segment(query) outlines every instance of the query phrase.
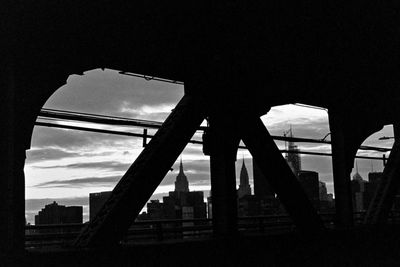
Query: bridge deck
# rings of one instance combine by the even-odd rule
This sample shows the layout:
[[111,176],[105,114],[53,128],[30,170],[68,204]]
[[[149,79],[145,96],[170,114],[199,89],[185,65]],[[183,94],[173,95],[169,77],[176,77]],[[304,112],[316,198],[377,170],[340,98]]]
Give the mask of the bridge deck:
[[230,240],[217,240],[213,239],[192,241],[169,241],[156,244],[138,245],[126,245],[113,250],[109,249],[105,252],[101,250],[87,249],[82,250],[73,249],[65,250],[55,249],[29,250],[23,266],[127,266],[131,265],[140,266],[256,266],[264,265],[275,266],[398,266],[400,262],[400,247],[397,242],[400,238],[400,229],[396,226],[389,226],[378,231],[371,229],[359,229],[350,231],[340,230],[327,231],[323,236],[304,237],[294,233],[271,236],[263,236],[263,235],[240,237]]

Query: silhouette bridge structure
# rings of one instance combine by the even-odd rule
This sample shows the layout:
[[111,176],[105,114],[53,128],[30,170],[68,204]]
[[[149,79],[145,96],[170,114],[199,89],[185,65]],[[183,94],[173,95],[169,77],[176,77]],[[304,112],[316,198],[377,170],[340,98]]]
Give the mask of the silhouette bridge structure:
[[[268,262],[269,258],[263,258],[262,245],[271,248],[271,241],[282,248],[282,257],[290,253],[289,248],[298,256],[307,254],[299,248],[317,249],[315,238],[331,244],[331,256],[337,259],[349,254],[328,242],[350,243],[367,237],[354,228],[350,182],[350,174],[357,150],[367,137],[388,124],[394,124],[395,138],[398,134],[400,87],[400,29],[399,4],[393,1],[235,1],[220,1],[210,4],[204,2],[136,1],[69,1],[27,0],[9,1],[9,8],[1,12],[2,60],[0,73],[2,125],[0,143],[2,174],[0,181],[0,255],[10,262],[19,260],[23,263],[41,257],[26,252],[24,246],[24,169],[25,153],[30,146],[32,131],[41,108],[49,97],[66,82],[68,76],[97,68],[108,68],[184,82],[184,96],[114,189],[111,196],[92,222],[84,227],[68,252],[48,252],[44,258],[62,264],[68,255],[78,261],[89,257],[98,261],[113,262],[103,254],[105,249],[120,262],[139,263],[154,260],[146,251],[168,250],[170,260],[191,249],[209,255],[215,248],[228,258],[240,258],[243,246],[251,247],[256,258]],[[204,119],[210,121],[203,149],[210,158],[211,181],[213,202],[213,241],[192,245],[167,244],[157,248],[119,248],[120,240]],[[260,119],[274,105],[301,103],[327,108],[331,133],[332,159],[336,212],[336,232],[328,232]],[[240,139],[245,144],[296,226],[295,235],[244,240],[238,234],[235,177],[235,159]],[[370,234],[369,244],[380,244],[388,229],[385,225],[392,202],[399,186],[400,159],[399,142],[396,138],[383,173],[383,181],[365,218],[366,231]],[[400,237],[393,227],[390,236]],[[150,257],[144,260],[139,251]],[[43,258],[42,267],[48,263]]]

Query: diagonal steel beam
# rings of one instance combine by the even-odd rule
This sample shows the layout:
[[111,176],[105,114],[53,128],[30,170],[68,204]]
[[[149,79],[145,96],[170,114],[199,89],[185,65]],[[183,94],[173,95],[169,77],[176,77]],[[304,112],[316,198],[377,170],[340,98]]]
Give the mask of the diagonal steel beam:
[[269,178],[268,182],[277,195],[298,228],[302,232],[318,232],[324,229],[323,223],[302,188],[295,176],[283,157],[266,128],[259,117],[250,115],[241,118],[241,138],[249,150],[264,176]]
[[205,117],[204,112],[204,106],[198,98],[190,96],[184,96],[158,131],[124,175],[114,189],[111,195],[102,208],[95,217],[82,231],[75,241],[75,246],[103,247],[118,244],[123,235],[132,223],[171,167]]

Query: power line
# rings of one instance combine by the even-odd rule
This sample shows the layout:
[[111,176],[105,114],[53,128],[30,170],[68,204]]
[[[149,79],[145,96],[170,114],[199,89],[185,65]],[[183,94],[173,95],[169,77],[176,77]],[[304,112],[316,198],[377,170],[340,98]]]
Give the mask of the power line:
[[125,118],[113,116],[108,116],[86,113],[80,113],[67,111],[44,109],[42,109],[39,114],[39,118],[52,118],[71,121],[75,121],[95,123],[110,125],[133,126],[151,128],[157,129],[161,127],[162,122],[134,119]]
[[[60,122],[65,121],[74,121],[94,123],[107,125],[131,126],[145,128],[158,129],[162,126],[162,122],[147,120],[134,119],[114,116],[110,116],[88,113],[67,111],[63,110],[49,109],[42,109],[39,114],[39,119],[58,119]],[[310,143],[326,144],[331,145],[331,141],[325,140],[305,138],[294,137],[284,136],[271,136],[274,140],[281,141],[301,142]],[[386,152],[391,151],[391,148],[386,148],[370,146],[360,146],[359,150],[372,150],[382,152]],[[209,127],[201,126],[197,129],[204,131]]]
[[[157,121],[136,119],[113,116],[109,116],[89,113],[76,112],[51,109],[42,109],[38,114],[39,119],[46,118],[53,118],[61,120],[85,122],[102,124],[109,125],[130,126],[146,128],[159,129],[163,123]],[[197,129],[201,130],[205,130],[206,127],[201,126]]]
[[[100,129],[85,127],[66,125],[50,123],[40,122],[35,122],[35,125],[54,128],[58,128],[76,130],[83,131],[100,133],[127,136],[146,138],[151,138],[155,136],[153,135],[143,134],[139,133],[135,133],[119,131]],[[289,150],[283,149],[285,150],[278,150],[282,153],[292,153],[309,155],[322,156],[332,156],[332,154],[330,153],[314,152]],[[355,158],[366,159],[381,160],[385,159],[380,157],[360,156],[355,156]],[[203,141],[195,140],[190,140],[189,143],[196,144],[203,144]],[[238,149],[247,149],[247,146],[239,146]]]
[[[58,124],[42,122],[35,122],[35,125],[40,126],[53,128],[57,128],[74,130],[91,132],[109,134],[125,136],[137,137],[146,138],[151,138],[155,136],[153,135],[145,134],[128,132],[118,131],[112,130],[100,129],[85,127]],[[198,144],[202,144],[202,141],[194,140],[190,140],[189,143]]]

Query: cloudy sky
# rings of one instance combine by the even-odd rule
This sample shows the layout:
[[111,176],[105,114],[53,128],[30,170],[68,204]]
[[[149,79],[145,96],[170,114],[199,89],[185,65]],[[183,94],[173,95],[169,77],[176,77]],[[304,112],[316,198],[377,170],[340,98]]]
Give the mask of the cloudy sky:
[[[84,222],[88,217],[88,193],[112,190],[124,173],[142,150],[142,140],[138,138],[36,126],[33,133],[31,147],[28,152],[25,166],[26,184],[26,212],[27,220],[32,223],[35,214],[42,208],[54,200],[63,205],[84,205]],[[183,86],[179,85],[118,74],[118,71],[96,69],[81,75],[71,75],[68,79],[66,85],[57,90],[44,106],[46,108],[150,120],[163,121],[183,95]],[[321,139],[329,132],[328,118],[326,110],[307,108],[295,105],[273,107],[262,119],[272,135],[281,135],[292,126],[294,137],[314,138]],[[190,184],[190,190],[210,191],[209,157],[202,155],[202,146],[189,144],[182,154],[184,168]],[[331,162],[330,157],[322,157],[302,155],[302,169],[318,171],[320,180],[327,183],[328,192],[333,192]],[[178,169],[179,159],[151,198],[159,198],[174,189],[173,185]],[[387,126],[381,131],[369,137],[364,144],[391,148],[392,140],[377,140],[382,136],[392,136],[392,126]],[[382,161],[358,160],[359,171],[366,180],[368,171],[382,171]],[[243,156],[252,182],[252,167],[250,154],[245,150],[238,150],[237,173],[239,173]],[[330,152],[330,145],[298,143],[299,149],[307,151]],[[116,127],[102,126],[102,128],[141,133],[143,129],[131,127]],[[359,151],[360,155],[382,156],[383,153]],[[277,142],[278,147],[284,149],[284,142]],[[200,133],[193,137],[200,140]],[[87,124],[78,124],[82,126],[95,126]]]

